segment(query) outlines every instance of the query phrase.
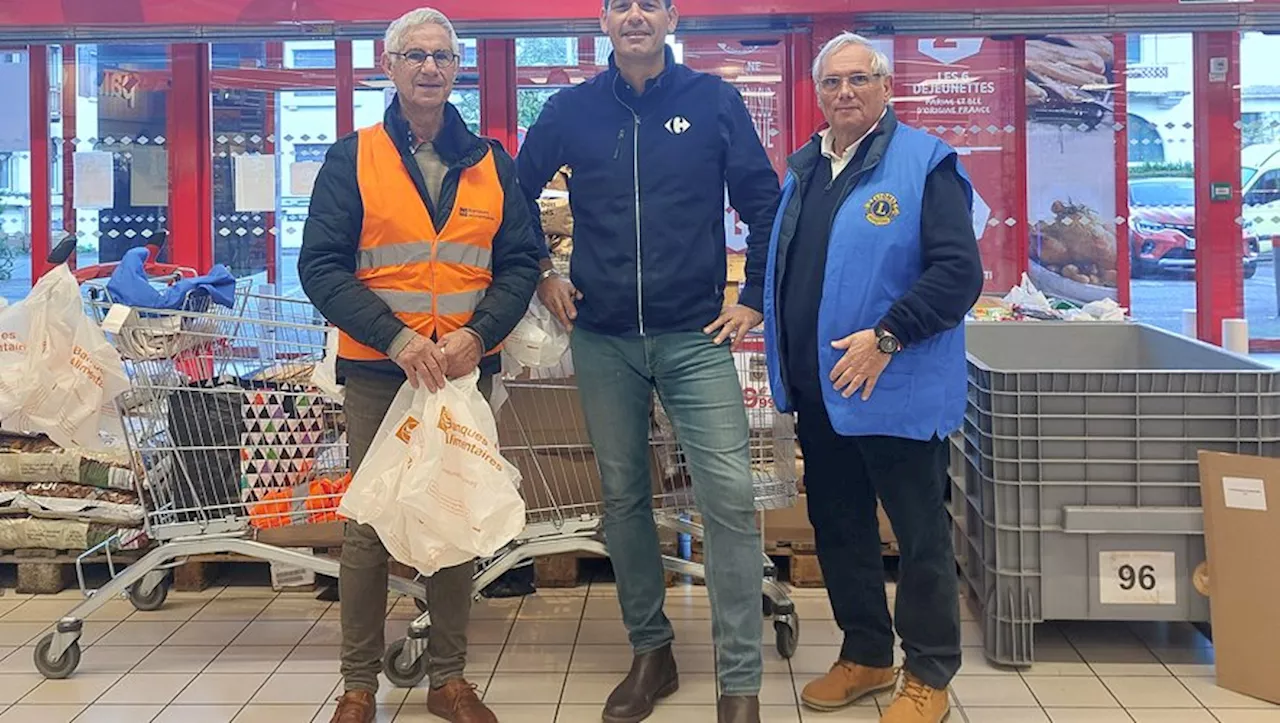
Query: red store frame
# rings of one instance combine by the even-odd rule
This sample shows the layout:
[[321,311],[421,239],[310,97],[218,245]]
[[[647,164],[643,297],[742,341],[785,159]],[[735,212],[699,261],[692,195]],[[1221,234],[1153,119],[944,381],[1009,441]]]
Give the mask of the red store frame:
[[[1240,211],[1239,174],[1239,30],[1210,30],[1195,32],[1196,123],[1201,140],[1196,150],[1197,236],[1203,240],[1202,265],[1197,281],[1198,331],[1202,339],[1219,342],[1222,318],[1243,317],[1243,289],[1231,233],[1208,233],[1209,228],[1235,228]],[[211,78],[208,44],[178,42],[171,46],[172,84],[169,103],[172,261],[204,270],[212,263],[210,126]],[[773,16],[786,44],[789,140],[795,148],[821,123],[808,68],[816,48],[834,33],[854,26],[855,13],[878,11],[905,13],[925,11],[974,12],[956,0],[899,0],[876,7],[848,0],[744,0],[732,4],[717,0],[681,0],[683,15],[705,29],[751,17]],[[120,20],[142,26],[172,27],[245,25],[267,28],[276,23],[380,23],[420,3],[404,0],[378,5],[356,0],[315,0],[301,4],[286,0],[231,0],[173,3],[162,0],[135,0],[122,9]],[[45,259],[52,240],[50,204],[49,51],[45,45],[30,46],[33,278],[49,269]],[[513,39],[482,36],[478,48],[482,130],[514,150],[517,142],[516,77]],[[515,29],[530,9],[518,0],[497,0],[487,3],[440,0],[439,7],[458,21],[461,33],[488,24]],[[4,9],[5,26],[46,30],[72,24],[92,26],[92,18],[76,16],[78,5],[24,3]],[[335,40],[337,69],[327,81],[336,89],[338,134],[354,130],[353,91],[359,84],[359,73],[351,67],[351,40]],[[568,0],[540,7],[526,31],[555,35],[554,22],[584,28],[598,15],[598,0]],[[1168,0],[1129,0],[1122,6],[1093,3],[1093,11],[1200,12]],[[983,9],[1025,12],[1053,9],[1019,0],[985,0]],[[1234,181],[1231,202],[1209,202],[1210,184]],[[1226,84],[1210,78],[1210,61],[1226,57],[1230,74]],[[1120,255],[1120,302],[1130,302],[1126,253]],[[1117,182],[1125,171],[1126,137],[1123,128],[1117,138]],[[74,99],[63,98],[65,132],[74,135]],[[1125,184],[1117,183],[1117,217],[1127,218]],[[1280,9],[1280,0],[1260,0],[1250,6],[1254,12]],[[70,198],[74,174],[64,173],[64,192]],[[1026,161],[1025,139],[1019,139],[1017,156]],[[74,214],[64,214],[64,224],[74,231]],[[74,46],[68,46],[63,59],[74,63]],[[1127,118],[1122,99],[1116,118]],[[1126,222],[1117,226],[1124,245]],[[1255,348],[1275,348],[1264,339]],[[1224,14],[1220,5],[1204,11]],[[1025,180],[1022,219],[1025,224]]]

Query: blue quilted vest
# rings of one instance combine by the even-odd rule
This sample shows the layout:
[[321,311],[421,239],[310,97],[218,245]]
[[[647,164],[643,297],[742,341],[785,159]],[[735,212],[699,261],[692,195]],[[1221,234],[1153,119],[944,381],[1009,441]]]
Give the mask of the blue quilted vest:
[[[898,124],[878,164],[859,181],[836,214],[829,243],[818,322],[818,360],[825,405],[835,431],[844,436],[892,436],[920,440],[945,437],[962,425],[966,408],[967,376],[963,325],[906,348],[890,362],[868,401],[861,400],[861,392],[846,400],[834,388],[827,378],[844,351],[830,347],[830,342],[878,325],[890,307],[910,290],[923,273],[920,213],[926,177],[954,150],[930,134]],[[766,346],[772,394],[780,412],[792,411],[783,377],[778,331],[776,261],[783,218],[792,203],[799,203],[797,178],[789,172],[771,237],[764,305]],[[957,162],[962,179],[969,179]]]

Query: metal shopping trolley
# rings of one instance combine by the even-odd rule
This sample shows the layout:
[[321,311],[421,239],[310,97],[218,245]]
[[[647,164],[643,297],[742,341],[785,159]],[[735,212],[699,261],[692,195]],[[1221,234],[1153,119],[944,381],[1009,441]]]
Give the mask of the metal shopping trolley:
[[[175,311],[122,310],[91,288],[88,303],[100,319],[113,318],[109,334],[123,357],[132,388],[118,400],[127,444],[136,467],[137,490],[146,512],[144,533],[158,545],[95,591],[57,623],[54,631],[40,640],[35,651],[35,667],[48,678],[66,678],[80,665],[83,620],[110,600],[124,595],[143,611],[162,608],[169,590],[169,570],[191,557],[229,552],[337,578],[338,560],[270,543],[277,528],[337,521],[336,507],[349,480],[343,412],[310,383],[311,372],[324,358],[327,327],[312,305],[305,300],[257,294],[238,286],[234,306]],[[563,497],[558,490],[579,480],[534,458],[521,466],[529,512],[529,528],[499,554],[477,565],[476,594],[507,570],[532,557],[568,552],[608,553],[601,536],[601,512],[598,493],[579,503]],[[415,686],[424,677],[429,611],[410,624],[407,636],[390,646],[383,661],[389,677],[398,686]],[[796,631],[794,608],[766,565],[765,592],[776,611],[779,630],[788,629],[786,646],[793,651]],[[519,452],[538,453],[531,441],[547,416],[515,417],[507,447],[520,465]],[[678,490],[664,490],[658,520],[697,534],[699,527],[681,514],[689,505],[677,504]],[[425,601],[423,582],[394,576],[387,582],[391,591]],[[671,558],[671,569],[698,575],[702,567]],[[778,504],[787,496],[773,493],[764,503]],[[111,541],[85,555],[111,550]],[[507,387],[514,396],[521,383],[512,381]],[[654,449],[665,445],[658,430]],[[671,468],[681,465],[676,451]]]
[[[478,564],[474,589],[478,592],[509,571],[536,557],[567,553],[609,554],[603,534],[603,504],[598,466],[589,440],[569,359],[558,368],[540,371],[535,378],[506,379],[495,397],[501,400],[498,415],[499,441],[504,456],[522,471],[522,493],[526,501],[527,523],[523,532],[497,555]],[[735,357],[750,429],[751,480],[757,510],[788,507],[797,500],[795,432],[791,415],[776,414],[769,392],[762,337],[752,336]],[[697,520],[687,463],[659,402],[655,399],[650,428],[650,467],[655,521],[661,528],[703,539],[703,527]],[[384,658],[384,672],[395,685],[414,686],[425,677],[429,611],[420,605],[424,615],[410,624],[407,637],[391,643]],[[793,602],[777,579],[775,565],[762,551],[762,605],[765,615],[773,618],[778,653],[788,659],[796,652],[799,635],[799,619]],[[663,555],[664,568],[677,574],[705,580],[705,566],[670,555]]]

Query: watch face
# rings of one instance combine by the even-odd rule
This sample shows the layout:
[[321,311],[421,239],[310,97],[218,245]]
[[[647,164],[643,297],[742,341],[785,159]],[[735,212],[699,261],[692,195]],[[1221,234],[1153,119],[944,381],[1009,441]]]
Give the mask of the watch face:
[[895,338],[888,336],[882,336],[878,341],[880,351],[887,354],[892,354],[897,352],[900,347],[899,343]]

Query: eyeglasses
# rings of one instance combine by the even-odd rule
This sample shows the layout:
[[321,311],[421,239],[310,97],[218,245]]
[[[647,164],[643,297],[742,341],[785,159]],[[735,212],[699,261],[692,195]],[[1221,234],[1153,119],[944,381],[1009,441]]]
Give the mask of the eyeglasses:
[[824,92],[831,93],[835,93],[840,91],[846,81],[854,89],[865,87],[870,84],[873,80],[883,77],[883,74],[877,73],[856,73],[846,77],[834,76],[828,76],[820,79],[819,84],[820,89]]
[[643,12],[656,12],[662,9],[670,7],[668,0],[613,0],[604,5],[610,12],[617,13],[625,13],[629,11],[634,4],[638,4]]
[[415,49],[404,52],[387,52],[390,55],[402,58],[413,66],[422,66],[429,59],[433,59],[436,67],[443,70],[453,66],[460,56],[448,50],[439,50],[431,52]]

